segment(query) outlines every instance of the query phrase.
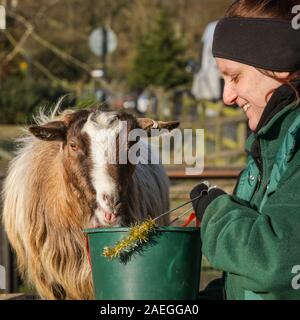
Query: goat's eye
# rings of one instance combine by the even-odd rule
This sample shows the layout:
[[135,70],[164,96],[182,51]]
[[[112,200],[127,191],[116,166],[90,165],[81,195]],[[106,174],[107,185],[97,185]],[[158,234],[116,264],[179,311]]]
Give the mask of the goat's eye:
[[118,118],[114,117],[110,119],[108,124],[109,126],[113,124],[117,119]]
[[77,144],[73,143],[70,143],[70,148],[74,151],[78,151],[78,147]]

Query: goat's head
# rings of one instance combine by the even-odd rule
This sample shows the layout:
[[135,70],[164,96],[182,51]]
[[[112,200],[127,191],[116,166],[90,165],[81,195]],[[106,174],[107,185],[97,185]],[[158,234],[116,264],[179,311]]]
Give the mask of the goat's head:
[[166,122],[157,122],[147,118],[136,118],[124,112],[111,112],[95,110],[83,110],[64,114],[57,120],[41,125],[34,125],[29,128],[30,132],[38,138],[45,141],[57,141],[61,144],[59,156],[68,180],[87,200],[93,215],[91,219],[93,226],[111,226],[126,225],[126,192],[136,165],[128,162],[128,152],[133,143],[127,140],[129,132],[134,129],[144,129],[148,134],[155,123],[156,128],[172,130],[180,124],[176,121]]

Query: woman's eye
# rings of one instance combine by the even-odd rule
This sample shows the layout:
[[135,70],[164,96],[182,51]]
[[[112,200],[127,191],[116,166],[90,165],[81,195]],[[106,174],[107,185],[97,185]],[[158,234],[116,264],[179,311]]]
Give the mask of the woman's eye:
[[231,82],[237,83],[235,82],[237,82],[239,77],[237,76],[232,76],[231,78]]

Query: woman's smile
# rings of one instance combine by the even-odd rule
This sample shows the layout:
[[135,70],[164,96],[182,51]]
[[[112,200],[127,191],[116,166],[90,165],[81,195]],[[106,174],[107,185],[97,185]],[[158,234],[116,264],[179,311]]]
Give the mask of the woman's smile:
[[[223,102],[228,105],[238,104],[244,111],[248,119],[248,125],[251,130],[255,131],[260,119],[267,104],[273,93],[278,87],[282,85],[280,81],[266,75],[254,67],[230,60],[222,58],[215,58],[220,71],[224,79]],[[281,78],[287,77],[288,73],[276,73],[277,76]]]

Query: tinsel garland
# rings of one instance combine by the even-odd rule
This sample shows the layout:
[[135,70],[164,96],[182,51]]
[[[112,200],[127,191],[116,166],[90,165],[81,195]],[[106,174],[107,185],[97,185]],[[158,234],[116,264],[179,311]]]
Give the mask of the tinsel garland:
[[149,237],[152,232],[154,232],[156,226],[154,220],[150,218],[146,220],[140,225],[136,224],[129,229],[129,233],[127,237],[117,242],[114,247],[104,247],[103,251],[103,255],[109,259],[120,258],[120,255],[125,252],[129,252],[140,245],[149,241]]

